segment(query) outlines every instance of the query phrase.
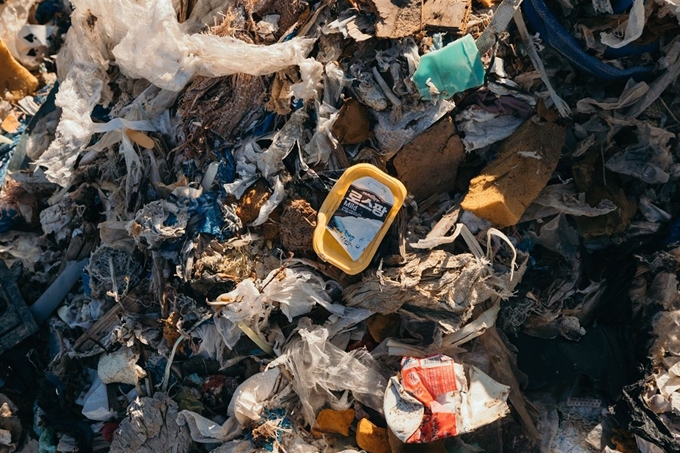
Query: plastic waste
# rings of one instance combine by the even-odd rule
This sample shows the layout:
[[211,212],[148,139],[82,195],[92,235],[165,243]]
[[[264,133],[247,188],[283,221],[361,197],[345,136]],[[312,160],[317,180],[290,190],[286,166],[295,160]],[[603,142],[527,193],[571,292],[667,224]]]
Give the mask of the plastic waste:
[[422,359],[406,357],[402,360],[402,378],[392,377],[385,392],[384,409],[388,426],[398,439],[407,443],[417,443],[428,442],[470,432],[503,417],[509,413],[509,408],[506,403],[510,388],[495,381],[476,367],[455,362],[452,358],[442,355]]
[[30,308],[32,314],[37,324],[41,324],[48,319],[51,314],[63,300],[77,281],[80,279],[82,271],[88,263],[88,260],[82,260],[81,262],[70,262],[64,270],[54,282],[45,292]]
[[471,35],[467,35],[440,49],[426,54],[421,57],[419,66],[412,78],[416,84],[423,99],[430,100],[435,95],[441,94],[444,98],[449,98],[455,94],[483,84],[485,72],[478,49]]
[[380,374],[378,365],[368,354],[361,350],[355,350],[348,353],[330,343],[328,330],[322,326],[311,327],[308,318],[300,322],[299,338],[294,339],[284,347],[284,354],[269,365],[272,366],[284,366],[292,374],[292,387],[302,403],[302,411],[306,422],[313,426],[318,411],[326,405],[335,410],[345,410],[351,407],[350,393],[360,402],[380,412],[382,411],[382,400],[386,383],[385,378]]
[[368,266],[382,240],[401,207],[406,197],[406,189],[400,181],[387,175],[370,164],[358,164],[346,170],[330,192],[319,211],[317,226],[314,233],[314,248],[319,257],[351,275],[361,272]]
[[80,400],[82,404],[83,408],[81,412],[87,418],[94,421],[107,421],[117,416],[117,412],[111,409],[110,410],[107,393],[106,386],[99,378],[97,374],[94,370],[89,370],[91,375],[93,376],[93,380],[89,390]]

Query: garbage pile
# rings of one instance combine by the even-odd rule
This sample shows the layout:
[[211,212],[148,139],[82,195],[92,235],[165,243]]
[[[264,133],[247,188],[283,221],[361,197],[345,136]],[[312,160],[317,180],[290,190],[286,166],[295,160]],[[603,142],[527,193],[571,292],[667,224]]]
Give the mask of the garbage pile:
[[0,451],[5,452],[369,452],[680,452],[680,246],[680,144],[680,3],[668,0],[0,0],[0,384]]

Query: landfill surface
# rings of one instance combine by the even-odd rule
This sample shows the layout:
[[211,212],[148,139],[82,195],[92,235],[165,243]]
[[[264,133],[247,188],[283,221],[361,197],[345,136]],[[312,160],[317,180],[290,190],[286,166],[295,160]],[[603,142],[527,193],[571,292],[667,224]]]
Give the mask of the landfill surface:
[[0,0],[0,453],[107,452],[239,453],[568,452],[670,453],[680,451],[680,141],[680,2],[669,0]]

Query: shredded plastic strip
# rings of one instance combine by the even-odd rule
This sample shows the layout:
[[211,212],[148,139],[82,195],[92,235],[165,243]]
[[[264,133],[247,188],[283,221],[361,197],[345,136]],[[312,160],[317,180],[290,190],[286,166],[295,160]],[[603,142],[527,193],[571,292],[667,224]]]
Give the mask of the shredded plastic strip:
[[558,95],[552,86],[546,72],[544,65],[530,36],[523,18],[521,11],[516,11],[514,17],[515,22],[525,47],[534,67],[539,73],[541,78],[549,92],[550,96],[558,111],[563,118],[567,118],[571,116],[571,110],[567,103]]

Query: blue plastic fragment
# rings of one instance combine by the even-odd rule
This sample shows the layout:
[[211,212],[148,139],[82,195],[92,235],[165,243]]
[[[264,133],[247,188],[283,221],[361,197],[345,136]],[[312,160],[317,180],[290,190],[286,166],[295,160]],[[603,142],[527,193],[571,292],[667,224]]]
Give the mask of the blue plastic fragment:
[[592,75],[603,80],[638,79],[652,71],[653,66],[638,66],[625,69],[620,69],[605,63],[583,51],[578,41],[561,25],[550,11],[543,0],[526,0],[521,4],[522,11],[533,32],[538,33],[542,40],[543,44],[547,45],[556,50],[578,70]]

